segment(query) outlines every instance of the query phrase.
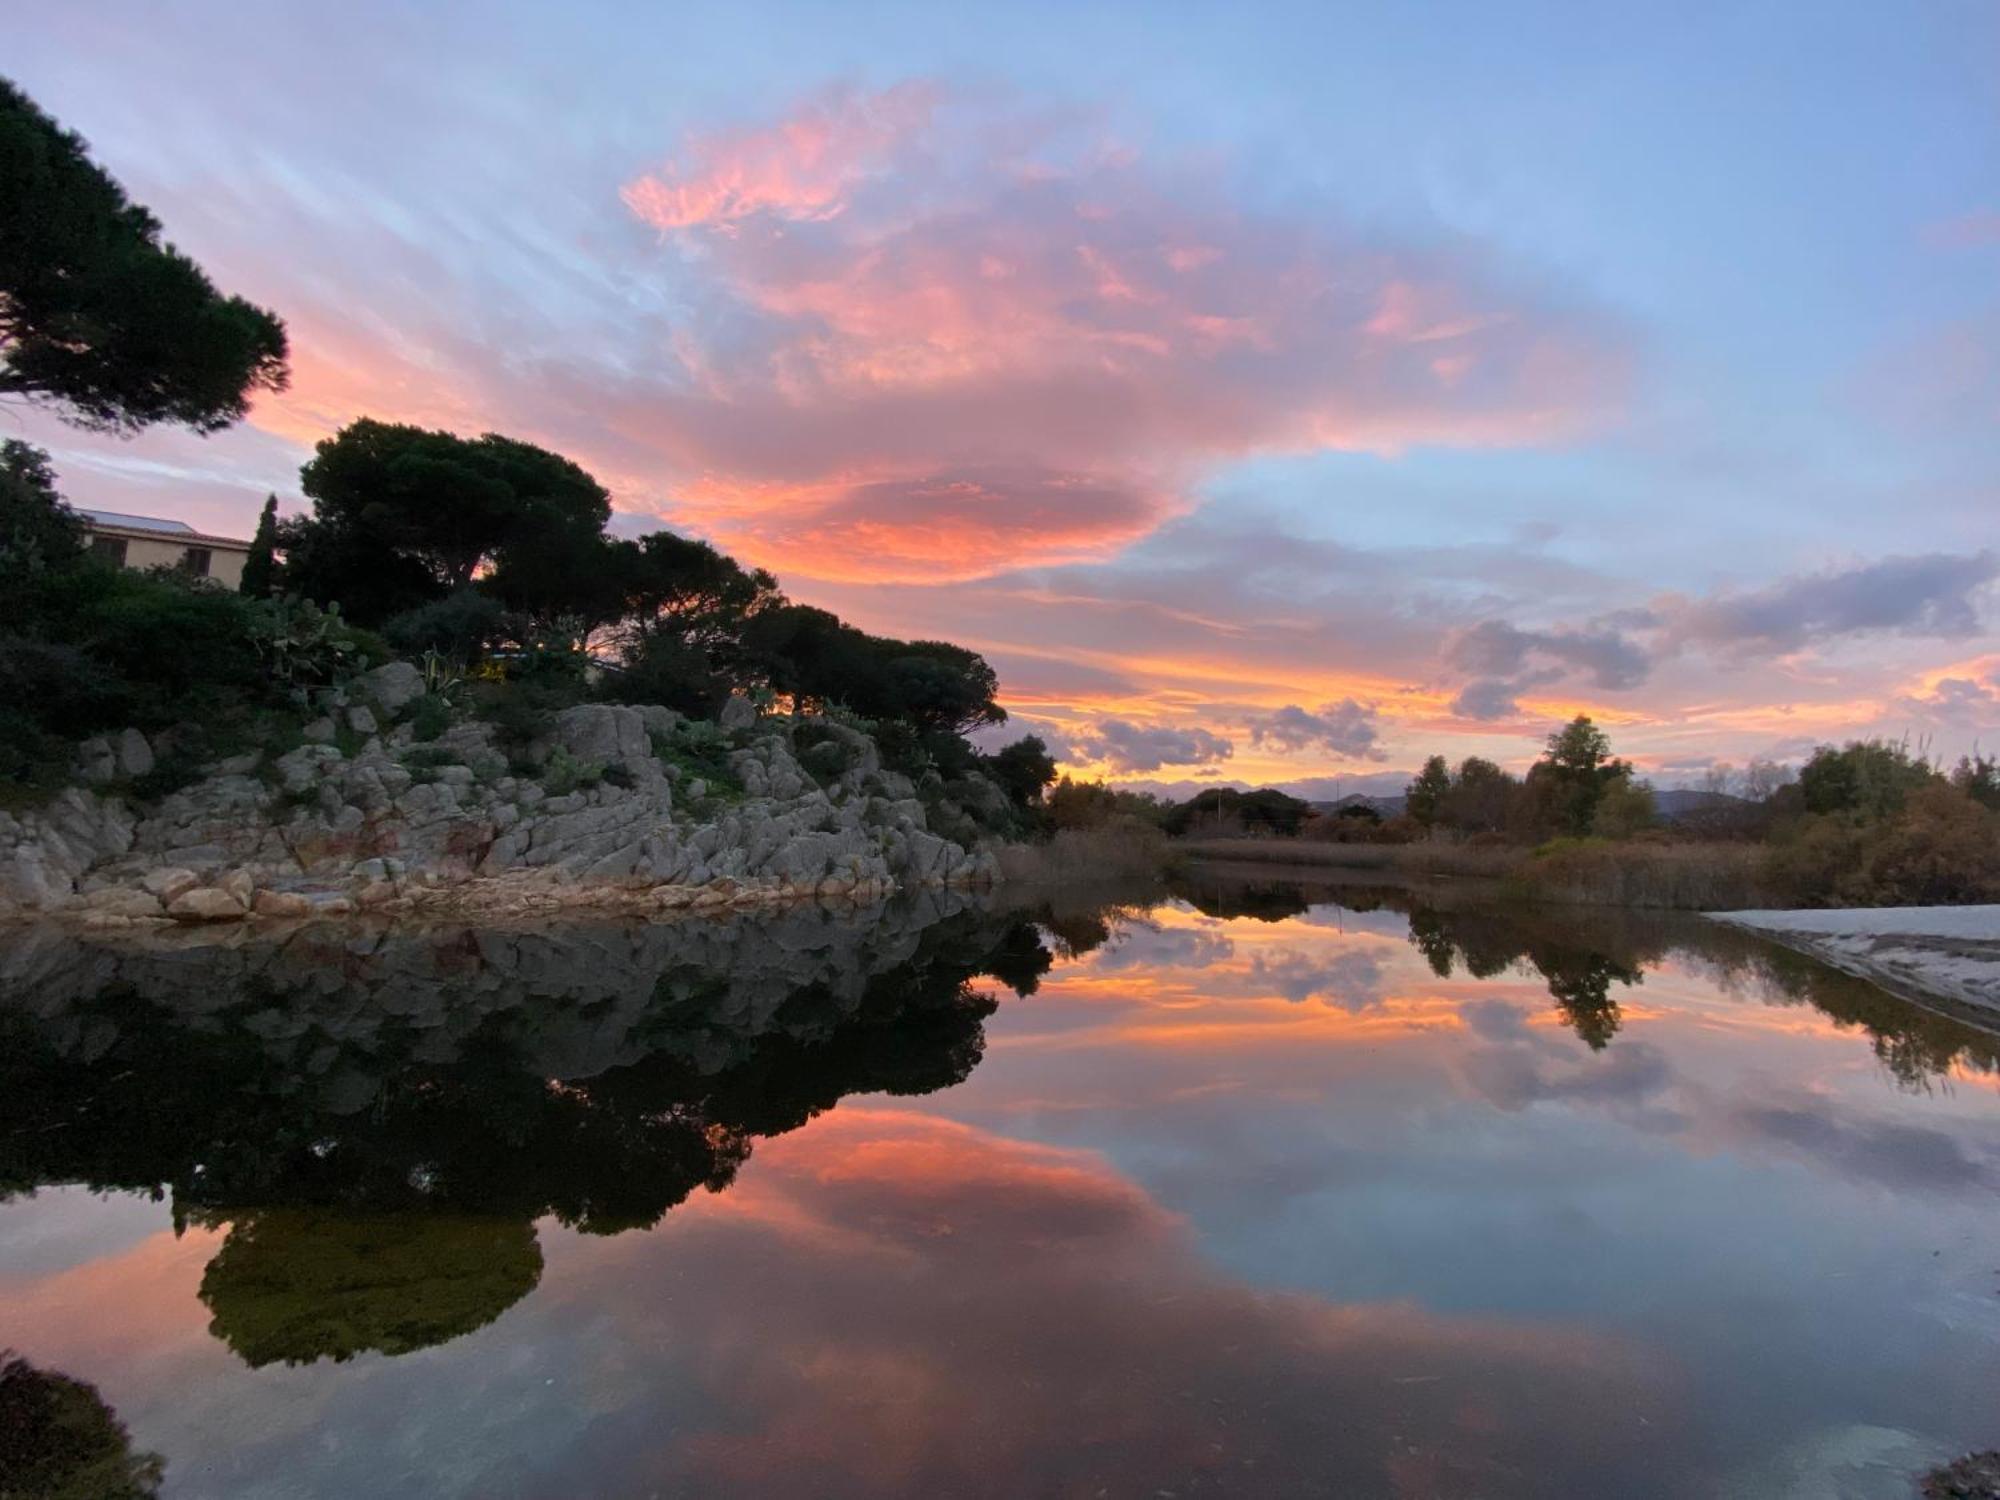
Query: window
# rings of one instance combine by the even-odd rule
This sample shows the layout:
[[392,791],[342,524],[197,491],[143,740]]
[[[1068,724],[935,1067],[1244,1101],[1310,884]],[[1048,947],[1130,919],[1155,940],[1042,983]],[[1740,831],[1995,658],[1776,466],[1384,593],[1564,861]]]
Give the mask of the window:
[[98,535],[91,539],[91,550],[93,555],[106,562],[116,566],[122,566],[126,563],[127,541],[123,538]]
[[182,564],[185,571],[194,577],[205,578],[210,574],[212,555],[210,548],[186,548]]

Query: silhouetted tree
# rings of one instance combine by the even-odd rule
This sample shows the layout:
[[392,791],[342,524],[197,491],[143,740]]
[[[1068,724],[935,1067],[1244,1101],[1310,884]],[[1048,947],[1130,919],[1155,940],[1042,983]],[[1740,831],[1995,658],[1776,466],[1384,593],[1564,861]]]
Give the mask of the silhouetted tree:
[[242,418],[254,392],[283,390],[288,378],[286,333],[278,317],[237,297],[223,297],[193,261],[162,242],[159,222],[89,158],[83,138],[60,127],[12,83],[0,79],[0,337],[0,393],[51,404],[65,419],[89,428],[132,431],[161,421],[210,433]]
[[45,451],[14,438],[0,442],[0,580],[19,585],[31,576],[73,565],[83,553],[82,522],[61,498]]
[[1017,806],[1025,809],[1041,805],[1045,790],[1056,780],[1057,766],[1044,741],[1038,736],[1030,735],[1009,744],[983,759],[983,768]]
[[1844,814],[1866,819],[1879,819],[1897,814],[1911,793],[1939,779],[1929,765],[1910,754],[1906,746],[1880,739],[1850,742],[1841,748],[1819,746],[1801,769],[1797,779],[1806,812],[1827,815]]
[[1405,796],[1405,813],[1425,830],[1435,826],[1444,810],[1446,801],[1451,789],[1451,776],[1444,756],[1434,755],[1428,758],[1418,775],[1407,786]]
[[277,503],[275,495],[269,495],[262,509],[239,585],[240,592],[251,597],[266,597],[273,593],[278,577],[276,553],[278,533],[277,522]]
[[[574,462],[543,449],[493,433],[471,440],[450,433],[362,418],[320,444],[301,472],[301,487],[314,504],[312,516],[285,529],[289,586],[294,593],[339,600],[351,615],[378,621],[378,600],[425,579],[429,598],[469,585],[482,568],[526,570],[539,550],[570,556],[600,535],[610,513],[608,493]],[[399,567],[402,589],[387,590],[364,575],[389,564]]]
[[1549,737],[1545,753],[1528,774],[1527,789],[1537,824],[1549,831],[1575,835],[1588,834],[1607,788],[1619,781],[1629,781],[1633,771],[1629,763],[1611,758],[1609,739],[1588,715],[1579,715]]

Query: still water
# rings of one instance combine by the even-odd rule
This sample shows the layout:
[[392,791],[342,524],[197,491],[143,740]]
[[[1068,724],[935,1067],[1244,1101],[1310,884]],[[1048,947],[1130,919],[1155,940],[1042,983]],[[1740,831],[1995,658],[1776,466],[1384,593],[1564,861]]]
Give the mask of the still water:
[[2000,1440],[2000,1052],[1993,1037],[1698,920],[1543,912],[1206,873],[1172,897],[1121,906],[974,906],[947,896],[850,918],[803,910],[725,922],[497,930],[310,931],[279,944],[191,938],[152,950],[17,933],[0,944],[0,1341],[44,1373],[90,1383],[174,1497],[980,1496],[1905,1497],[1928,1463]]

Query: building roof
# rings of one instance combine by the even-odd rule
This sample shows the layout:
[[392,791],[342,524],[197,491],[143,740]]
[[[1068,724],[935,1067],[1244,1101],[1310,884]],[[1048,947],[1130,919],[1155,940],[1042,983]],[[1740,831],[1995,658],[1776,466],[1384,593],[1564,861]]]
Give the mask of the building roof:
[[81,509],[77,512],[92,524],[127,529],[183,534],[194,534],[194,529],[183,521],[98,510]]
[[163,541],[184,542],[247,551],[252,543],[245,540],[201,533],[183,521],[76,507],[76,512],[91,530],[125,534],[138,537],[154,537]]

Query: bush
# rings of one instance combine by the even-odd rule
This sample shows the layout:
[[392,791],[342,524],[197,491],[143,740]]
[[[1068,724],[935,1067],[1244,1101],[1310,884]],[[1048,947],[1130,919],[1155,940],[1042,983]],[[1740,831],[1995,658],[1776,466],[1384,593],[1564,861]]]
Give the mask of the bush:
[[415,700],[410,711],[409,722],[413,738],[419,742],[435,741],[449,728],[452,717],[451,707],[448,701],[437,693],[426,693]]
[[507,613],[501,602],[475,589],[465,588],[440,599],[397,614],[381,624],[381,633],[388,643],[413,658],[430,650],[453,661],[469,664],[482,658],[493,645],[508,635]]
[[698,720],[681,720],[668,732],[655,732],[649,736],[656,758],[680,771],[683,778],[700,778],[708,783],[712,792],[741,793],[742,784],[727,759],[734,746],[729,734],[714,723]]
[[1768,880],[1785,903],[1800,905],[1956,904],[2000,900],[2000,816],[1955,787],[1935,782],[1907,794],[1900,816],[1870,823],[1849,816],[1823,815],[1802,817],[1767,854]]
[[542,784],[551,796],[563,796],[575,791],[594,787],[605,778],[605,768],[601,763],[581,761],[559,745],[551,751],[542,769]]

